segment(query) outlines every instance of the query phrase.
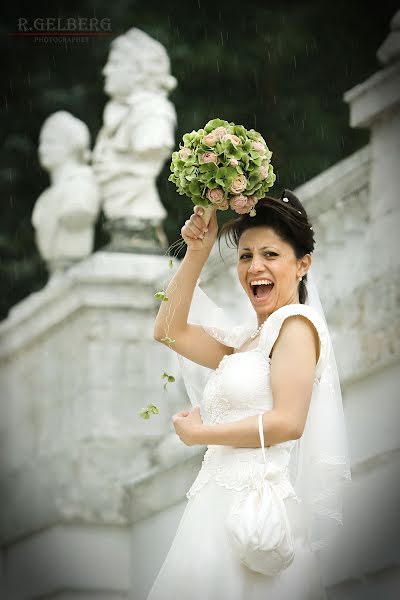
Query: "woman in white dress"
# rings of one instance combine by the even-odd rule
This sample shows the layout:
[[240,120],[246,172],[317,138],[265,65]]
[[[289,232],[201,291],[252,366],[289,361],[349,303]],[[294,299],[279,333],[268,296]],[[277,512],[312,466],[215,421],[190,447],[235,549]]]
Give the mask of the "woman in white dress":
[[[215,210],[207,227],[202,217],[203,209],[197,206],[181,231],[188,250],[166,291],[168,302],[162,302],[155,324],[155,338],[166,343],[182,357],[213,371],[204,388],[201,405],[190,411],[181,411],[172,417],[177,436],[187,445],[208,445],[201,469],[187,494],[188,502],[169,551],[146,600],[320,600],[326,598],[316,551],[328,543],[333,525],[341,522],[339,483],[350,476],[339,385],[332,378],[332,368],[336,366],[326,322],[317,309],[307,304],[307,274],[310,269],[314,244],[313,230],[303,206],[294,194],[286,189],[280,199],[264,198],[258,202],[256,217],[244,214],[222,227],[220,234],[224,234],[237,246],[237,271],[240,282],[249,298],[257,317],[258,328],[247,324],[225,331],[220,327],[195,324],[189,318],[199,276],[217,237],[218,228]],[[250,569],[240,558],[227,530],[225,520],[233,505],[266,476],[257,419],[261,413],[269,473],[278,481],[289,519],[296,553],[290,565],[277,575],[268,576]]]

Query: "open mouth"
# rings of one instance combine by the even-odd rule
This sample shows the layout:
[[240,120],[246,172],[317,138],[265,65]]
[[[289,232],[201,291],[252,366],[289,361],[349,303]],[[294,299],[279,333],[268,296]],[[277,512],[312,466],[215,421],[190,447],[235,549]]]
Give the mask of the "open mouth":
[[266,299],[270,295],[272,290],[274,286],[274,283],[270,282],[265,282],[261,283],[252,283],[251,286],[253,297],[257,300],[261,301]]

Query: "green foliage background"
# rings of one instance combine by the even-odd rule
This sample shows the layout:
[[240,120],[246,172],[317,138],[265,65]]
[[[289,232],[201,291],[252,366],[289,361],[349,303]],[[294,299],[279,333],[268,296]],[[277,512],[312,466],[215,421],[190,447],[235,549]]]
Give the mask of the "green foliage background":
[[[343,93],[375,72],[380,67],[374,54],[389,32],[389,21],[398,7],[395,1],[366,8],[365,2],[301,2],[250,0],[170,0],[113,0],[92,0],[39,2],[16,2],[1,19],[1,54],[7,58],[0,84],[2,103],[0,118],[1,141],[0,160],[1,211],[0,216],[0,275],[2,283],[0,318],[4,318],[11,306],[46,283],[47,272],[36,249],[30,218],[36,199],[48,184],[47,174],[41,170],[37,157],[37,139],[43,120],[56,110],[67,110],[87,123],[94,139],[101,125],[103,109],[107,99],[103,92],[101,70],[106,61],[110,40],[133,26],[139,27],[163,43],[171,58],[172,72],[178,80],[178,86],[171,96],[178,114],[177,144],[185,132],[200,128],[210,119],[217,116],[260,131],[273,151],[273,162],[277,180],[271,192],[277,196],[283,187],[294,188],[368,142],[368,132],[349,128],[348,106],[342,100]],[[33,38],[18,38],[10,34],[16,31],[18,17],[73,17],[110,17],[114,36],[90,39],[88,43],[55,45],[35,43]],[[161,198],[168,211],[165,229],[170,243],[177,239],[183,222],[191,212],[191,202],[176,194],[173,184],[167,181],[169,169],[167,164],[158,181]],[[107,243],[102,215],[97,223],[95,250]]]

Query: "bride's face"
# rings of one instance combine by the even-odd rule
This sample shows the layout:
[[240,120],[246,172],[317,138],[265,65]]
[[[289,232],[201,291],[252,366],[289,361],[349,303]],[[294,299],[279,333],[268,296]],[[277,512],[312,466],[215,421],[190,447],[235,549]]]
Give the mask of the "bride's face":
[[[257,314],[259,323],[277,309],[287,304],[299,303],[298,287],[299,283],[298,278],[306,274],[311,260],[310,254],[297,260],[292,246],[282,239],[271,227],[263,226],[257,226],[244,231],[240,238],[238,247],[237,270],[240,282],[247,294]],[[264,281],[263,285],[252,285],[252,283]]]

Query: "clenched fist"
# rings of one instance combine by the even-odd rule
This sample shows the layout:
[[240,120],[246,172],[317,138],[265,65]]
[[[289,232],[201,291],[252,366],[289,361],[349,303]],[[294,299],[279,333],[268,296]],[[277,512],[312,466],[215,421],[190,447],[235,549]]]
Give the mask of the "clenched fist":
[[181,229],[181,234],[189,249],[197,251],[205,251],[210,252],[216,239],[218,230],[218,225],[216,215],[216,208],[212,207],[211,210],[211,217],[208,226],[203,218],[205,212],[203,207],[196,205],[194,208],[194,212]]

